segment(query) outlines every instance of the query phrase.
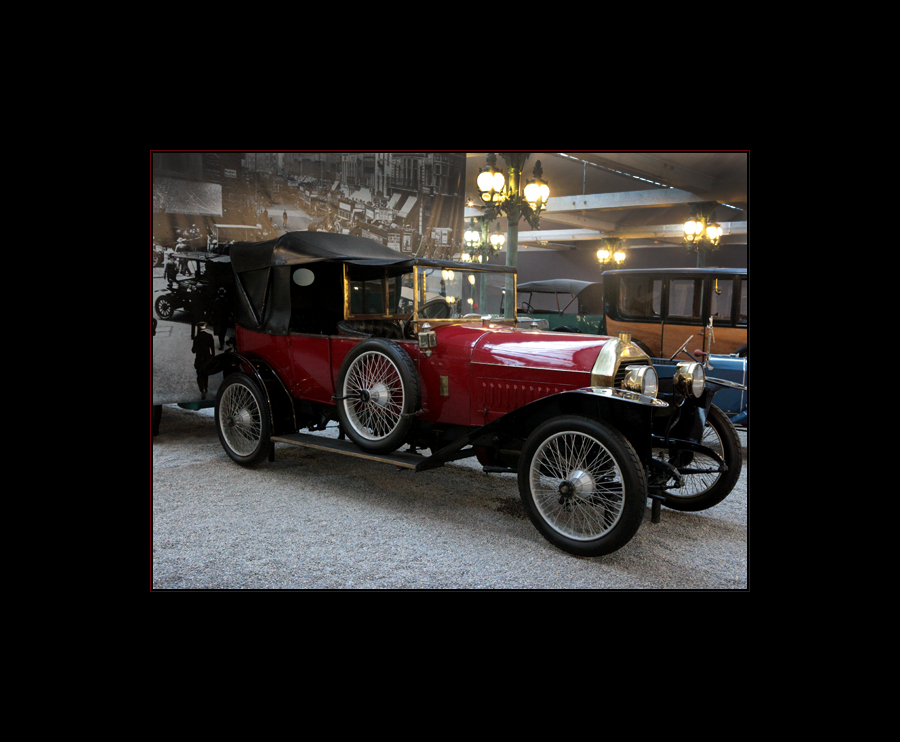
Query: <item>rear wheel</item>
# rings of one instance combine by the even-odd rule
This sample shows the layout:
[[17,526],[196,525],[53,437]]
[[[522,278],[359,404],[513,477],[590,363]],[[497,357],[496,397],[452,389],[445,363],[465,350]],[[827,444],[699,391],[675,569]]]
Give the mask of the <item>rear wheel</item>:
[[527,439],[520,458],[518,476],[520,495],[529,517],[545,538],[563,550],[576,555],[591,557],[610,553],[624,546],[638,530],[646,507],[647,487],[644,473],[634,449],[619,432],[595,420],[576,416],[562,416],[542,424]]
[[227,454],[236,462],[244,466],[256,466],[267,454],[270,446],[271,424],[266,398],[257,385],[250,377],[242,373],[236,373],[227,377],[221,384],[217,394],[215,413],[216,426],[220,441]]

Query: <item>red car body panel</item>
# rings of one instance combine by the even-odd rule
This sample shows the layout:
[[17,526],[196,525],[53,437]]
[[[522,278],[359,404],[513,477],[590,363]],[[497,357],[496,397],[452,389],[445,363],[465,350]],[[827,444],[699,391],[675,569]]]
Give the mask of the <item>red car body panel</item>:
[[550,333],[503,327],[482,336],[473,347],[470,384],[472,408],[470,425],[483,425],[540,398],[565,391],[590,386],[592,369],[604,341],[597,337],[583,338],[567,333]]
[[[430,355],[420,352],[416,341],[396,341],[411,357],[418,367],[421,383],[422,421],[452,425],[481,426],[541,397],[590,385],[592,368],[604,341],[596,336],[580,337],[567,333],[539,332],[480,322],[467,324],[439,325],[435,328],[438,343]],[[347,337],[297,334],[275,335],[253,332],[237,326],[238,347],[241,353],[257,354],[267,360],[295,398],[332,405],[340,368],[347,354],[361,340]]]

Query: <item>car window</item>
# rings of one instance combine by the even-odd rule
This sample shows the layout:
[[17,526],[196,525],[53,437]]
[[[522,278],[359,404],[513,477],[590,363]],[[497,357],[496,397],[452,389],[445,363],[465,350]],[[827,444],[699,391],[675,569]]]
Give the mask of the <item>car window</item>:
[[705,279],[701,278],[670,278],[669,285],[668,305],[667,316],[702,321],[702,302]]
[[384,283],[380,278],[371,280],[350,280],[350,314],[366,315],[371,314],[384,314]]
[[715,324],[731,324],[733,305],[733,295],[734,279],[730,277],[712,279],[713,283],[713,290],[711,296],[711,313]]
[[741,288],[739,316],[738,320],[739,324],[748,324],[748,278],[744,277],[741,281]]
[[427,319],[451,319],[473,314],[484,316],[502,316],[506,276],[501,273],[487,273],[463,269],[446,269],[426,267],[420,267],[417,274],[418,298],[419,311]]
[[348,272],[349,307],[350,315],[369,316],[392,316],[408,314],[412,311],[412,273],[389,276],[382,270],[381,275],[373,276],[371,268],[365,271],[357,266],[350,266]]
[[626,276],[620,281],[619,290],[619,306],[622,314],[629,317],[640,318],[660,318],[662,287],[662,279],[649,276]]

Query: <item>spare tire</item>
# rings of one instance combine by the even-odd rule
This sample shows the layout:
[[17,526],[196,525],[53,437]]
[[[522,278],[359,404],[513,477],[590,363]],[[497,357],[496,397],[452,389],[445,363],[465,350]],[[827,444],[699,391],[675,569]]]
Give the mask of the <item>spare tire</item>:
[[406,441],[415,422],[415,414],[420,407],[421,397],[418,373],[410,356],[395,343],[381,338],[371,338],[356,345],[345,358],[338,375],[336,399],[338,416],[343,432],[360,448],[375,453],[386,453],[396,450]]

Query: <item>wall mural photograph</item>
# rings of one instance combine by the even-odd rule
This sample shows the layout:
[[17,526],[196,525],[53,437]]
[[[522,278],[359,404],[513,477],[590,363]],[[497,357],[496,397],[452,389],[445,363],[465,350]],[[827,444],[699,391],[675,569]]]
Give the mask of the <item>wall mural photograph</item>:
[[414,257],[449,259],[460,254],[463,229],[466,153],[207,152],[153,151],[152,162],[152,405],[179,404],[212,405],[222,375],[208,373],[207,360],[227,349],[234,336],[232,272],[228,246],[237,241],[268,241],[292,231],[324,231],[363,236]]

